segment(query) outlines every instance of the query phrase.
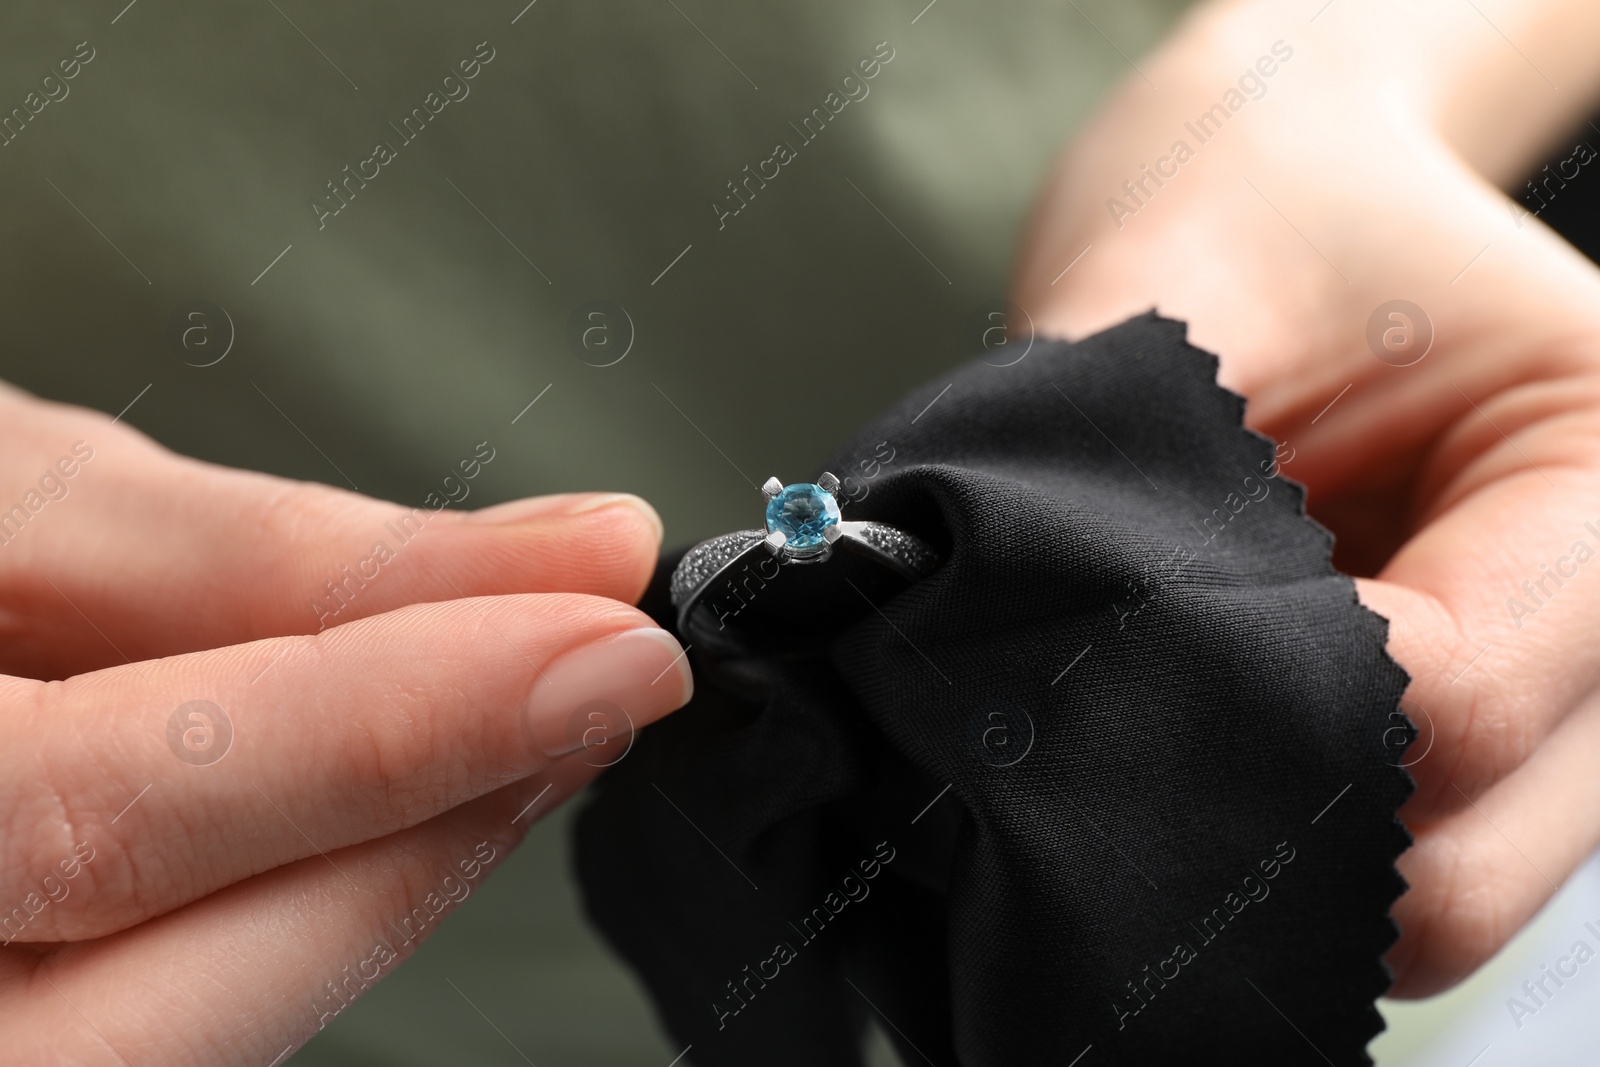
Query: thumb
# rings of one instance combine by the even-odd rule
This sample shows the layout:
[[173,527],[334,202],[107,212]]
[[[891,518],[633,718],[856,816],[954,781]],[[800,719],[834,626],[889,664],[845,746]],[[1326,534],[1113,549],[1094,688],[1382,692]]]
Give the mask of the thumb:
[[[663,527],[652,508],[637,496],[612,493],[582,493],[533,498],[471,512],[448,509],[442,493],[408,507],[321,485],[226,468],[174,455],[138,433],[68,409],[28,433],[12,456],[34,453],[25,468],[17,458],[0,478],[0,501],[33,499],[23,482],[81,438],[71,478],[51,477],[61,491],[36,512],[0,510],[0,599],[23,618],[0,658],[0,670],[32,677],[59,678],[113,664],[319,630],[412,604],[475,596],[553,592],[584,593],[632,603],[643,593],[658,556]],[[464,500],[471,487],[466,478],[451,478],[452,496]],[[492,461],[493,448],[480,446],[474,469]]]

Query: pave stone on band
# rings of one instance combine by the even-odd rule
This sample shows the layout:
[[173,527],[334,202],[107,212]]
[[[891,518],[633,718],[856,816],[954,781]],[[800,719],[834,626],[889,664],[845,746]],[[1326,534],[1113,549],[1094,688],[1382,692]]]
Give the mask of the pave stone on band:
[[941,563],[938,553],[920,538],[885,523],[842,520],[838,495],[840,481],[828,472],[816,482],[785,485],[770,477],[761,489],[767,499],[765,529],[748,529],[720,535],[699,543],[684,556],[671,576],[669,591],[671,603],[677,609],[679,633],[694,642],[729,649],[740,643],[725,632],[727,617],[738,612],[720,610],[707,600],[723,581],[732,586],[732,573],[753,564],[758,581],[770,581],[784,564],[816,564],[830,559],[835,547],[868,559],[910,583],[930,574]]

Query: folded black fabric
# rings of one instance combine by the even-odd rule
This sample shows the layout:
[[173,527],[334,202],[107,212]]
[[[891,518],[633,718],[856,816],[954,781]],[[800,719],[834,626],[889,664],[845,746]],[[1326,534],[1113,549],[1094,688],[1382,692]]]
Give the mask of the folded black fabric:
[[[700,688],[690,706],[642,732],[629,756],[606,774],[578,825],[578,866],[591,917],[647,984],[688,1063],[857,1066],[866,1022],[876,1016],[906,1064],[1009,1067],[1197,1062],[1365,1065],[1365,1045],[1383,1025],[1373,1003],[1390,981],[1380,957],[1397,935],[1387,910],[1404,886],[1392,863],[1410,840],[1394,813],[1412,787],[1399,755],[1411,733],[1397,705],[1408,678],[1385,652],[1386,622],[1358,604],[1352,581],[1330,567],[1331,536],[1304,515],[1303,491],[1278,471],[1291,450],[1242,427],[1243,399],[1215,384],[1216,358],[1187,344],[1183,324],[1147,315],[1077,343],[1040,343],[1009,368],[976,362],[915,392],[867,427],[822,468],[857,479],[845,518],[892,522],[941,548],[940,570],[879,606],[835,590],[834,638],[817,657],[757,664],[761,700],[697,664]],[[665,559],[646,608],[667,625]],[[802,583],[814,568],[786,567],[778,581]]]

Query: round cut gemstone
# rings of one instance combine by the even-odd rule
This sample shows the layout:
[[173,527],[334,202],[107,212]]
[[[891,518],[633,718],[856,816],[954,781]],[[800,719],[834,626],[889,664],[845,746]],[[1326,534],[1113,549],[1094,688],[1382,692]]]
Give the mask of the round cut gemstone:
[[766,510],[766,524],[768,532],[781,532],[786,539],[786,547],[802,553],[819,550],[826,544],[825,530],[840,521],[841,515],[837,500],[818,485],[810,483],[795,483],[787,486],[777,495],[769,500]]

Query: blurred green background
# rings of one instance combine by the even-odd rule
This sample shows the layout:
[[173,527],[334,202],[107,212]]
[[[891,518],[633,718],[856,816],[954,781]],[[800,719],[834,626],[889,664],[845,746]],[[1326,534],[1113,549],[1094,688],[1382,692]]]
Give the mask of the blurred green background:
[[[546,492],[614,488],[643,494],[664,514],[669,545],[750,524],[757,501],[746,478],[812,478],[817,459],[874,409],[974,352],[1006,292],[1010,257],[1032,193],[1059,144],[1183,9],[1180,0],[1006,0],[810,0],[556,0],[437,3],[81,0],[10,6],[0,17],[0,107],[14,107],[82,40],[95,58],[0,154],[2,377],[45,397],[126,413],[125,420],[179,452],[417,504],[478,440],[498,449],[466,507]],[[582,921],[568,864],[565,810],[536,827],[527,842],[411,960],[291,1059],[294,1065],[668,1064],[674,1055],[637,987]],[[814,142],[799,147],[796,125],[884,41],[894,56]],[[484,41],[494,60],[407,145],[392,129]],[[385,140],[399,155],[321,227],[311,203]],[[784,140],[799,156],[723,226],[711,206]],[[589,347],[572,343],[574,316],[599,300],[609,309]],[[198,298],[225,311],[183,321]]]

